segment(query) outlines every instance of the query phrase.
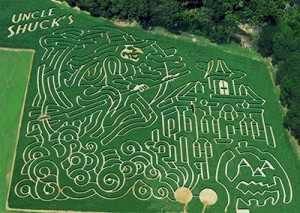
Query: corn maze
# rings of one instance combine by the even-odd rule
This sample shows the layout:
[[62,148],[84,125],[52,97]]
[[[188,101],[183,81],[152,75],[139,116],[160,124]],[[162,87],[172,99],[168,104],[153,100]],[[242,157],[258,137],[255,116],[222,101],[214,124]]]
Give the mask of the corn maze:
[[[287,205],[293,200],[293,191],[289,175],[273,152],[279,142],[275,136],[272,126],[264,116],[266,100],[244,82],[247,73],[234,69],[234,64],[227,65],[225,60],[213,58],[209,61],[201,61],[201,55],[197,64],[186,64],[184,56],[179,55],[176,48],[166,49],[154,40],[148,40],[113,27],[100,26],[85,30],[74,28],[62,28],[43,35],[39,40],[40,49],[44,52],[38,59],[39,67],[32,71],[23,116],[10,192],[9,202],[12,208],[40,210],[75,210],[70,203],[77,202],[96,203],[82,207],[81,211],[115,211],[114,203],[122,198],[135,203],[135,207],[120,206],[118,211],[161,212],[178,212],[184,209],[179,206],[185,205],[184,210],[189,211],[191,202],[197,202],[199,212],[205,209],[206,205],[217,206],[218,211],[209,211],[208,207],[206,212],[250,212],[250,206],[265,207],[276,205]],[[193,196],[185,202],[176,196],[176,192],[184,190]],[[157,206],[149,209],[142,207],[146,202],[156,202]],[[209,194],[214,194],[214,200],[210,203],[204,203]],[[21,204],[27,200],[33,204],[25,207]],[[101,205],[102,201],[111,205]]]

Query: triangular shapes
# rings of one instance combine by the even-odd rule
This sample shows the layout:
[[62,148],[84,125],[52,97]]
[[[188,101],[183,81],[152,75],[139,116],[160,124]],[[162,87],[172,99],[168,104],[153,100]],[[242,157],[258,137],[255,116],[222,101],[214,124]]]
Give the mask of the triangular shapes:
[[262,170],[266,169],[270,169],[275,170],[275,168],[267,161],[265,161],[265,162],[261,168],[262,168]]
[[266,177],[266,176],[260,168],[257,168],[253,173],[252,175],[255,176],[259,176]]
[[239,167],[246,166],[251,167],[248,161],[247,160],[243,158],[240,162],[239,165]]

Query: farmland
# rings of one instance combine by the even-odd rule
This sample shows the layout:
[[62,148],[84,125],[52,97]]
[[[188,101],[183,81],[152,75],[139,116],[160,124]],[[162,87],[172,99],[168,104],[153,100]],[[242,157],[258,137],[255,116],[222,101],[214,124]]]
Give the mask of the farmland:
[[[17,137],[17,133],[18,127],[22,106],[22,102],[26,87],[27,81],[29,74],[30,70],[30,66],[32,59],[33,55],[32,51],[16,51],[0,50],[1,57],[0,62],[2,72],[1,73],[1,95],[0,97],[1,103],[5,103],[1,108],[0,115],[1,113],[1,121],[0,125],[1,131],[2,145],[0,158],[2,163],[0,172],[1,182],[1,200],[0,211],[3,212],[5,211],[5,207],[11,172],[11,168],[14,150],[16,145]],[[5,117],[4,113],[8,113],[10,115]],[[22,71],[20,74],[20,69]]]
[[[299,195],[299,162],[282,125],[282,113],[266,63],[256,55],[236,47],[218,46],[212,44],[170,38],[145,32],[137,27],[117,27],[107,20],[92,18],[85,14],[55,3],[48,2],[42,6],[56,21],[68,17],[73,21],[48,29],[38,29],[22,34],[6,35],[1,47],[35,49],[35,53],[23,110],[8,200],[9,209],[53,211],[66,210],[89,212],[140,212],[172,212],[185,210],[189,212],[246,212],[282,211],[291,212],[300,207],[295,198]],[[33,7],[23,6],[23,13],[34,11]],[[10,138],[3,142],[15,145],[15,138]],[[26,65],[14,70],[24,70],[26,77]],[[6,11],[7,17],[12,17],[13,12]],[[24,56],[24,61],[30,62],[28,56]],[[15,106],[21,106],[21,97]],[[18,120],[13,128],[16,133]],[[8,114],[18,113],[6,110]],[[8,58],[14,57],[7,53]]]

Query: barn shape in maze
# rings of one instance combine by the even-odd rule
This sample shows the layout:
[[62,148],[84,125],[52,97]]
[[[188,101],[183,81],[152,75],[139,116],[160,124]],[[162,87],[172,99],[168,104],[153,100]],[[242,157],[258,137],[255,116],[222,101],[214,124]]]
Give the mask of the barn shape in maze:
[[[245,73],[227,67],[226,62],[220,59],[216,59],[191,65],[186,64],[175,48],[163,49],[156,41],[143,39],[114,28],[102,26],[85,31],[74,28],[66,28],[57,30],[40,38],[40,46],[44,51],[37,70],[33,73],[36,79],[32,101],[27,106],[23,118],[25,126],[21,132],[18,146],[22,151],[22,157],[17,155],[10,196],[20,200],[33,199],[37,202],[64,202],[68,200],[89,200],[95,197],[100,199],[113,201],[128,196],[133,196],[137,203],[149,200],[176,202],[174,192],[183,186],[192,192],[194,199],[198,199],[200,192],[209,188],[218,195],[223,191],[226,196],[222,196],[226,201],[223,210],[230,212],[249,212],[246,207],[251,205],[264,206],[291,202],[293,193],[288,175],[276,157],[272,153],[272,149],[277,149],[272,127],[264,118],[264,108],[265,100],[243,81]],[[87,207],[86,211],[96,211],[91,207]],[[173,212],[179,209],[168,209]],[[63,209],[58,206],[56,210]]]

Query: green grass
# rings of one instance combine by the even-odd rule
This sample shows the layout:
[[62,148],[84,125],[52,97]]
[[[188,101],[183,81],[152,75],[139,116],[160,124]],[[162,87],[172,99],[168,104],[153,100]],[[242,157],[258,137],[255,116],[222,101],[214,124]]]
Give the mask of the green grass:
[[6,207],[6,201],[8,189],[9,188],[10,176],[12,169],[12,161],[16,144],[17,138],[18,126],[21,113],[24,95],[30,70],[31,61],[33,56],[33,52],[19,52],[3,50],[0,50],[0,65],[1,69],[0,80],[0,103],[1,101],[0,110],[0,134],[1,142],[0,161],[2,162],[0,165],[0,212],[7,212]]
[[[162,211],[182,211],[183,205],[175,202],[174,191],[179,187],[184,186],[192,190],[193,198],[188,207],[189,212],[198,212],[204,207],[198,197],[201,190],[205,188],[213,188],[220,198],[215,205],[207,207],[206,212],[223,212],[227,202],[227,189],[232,201],[238,200],[238,197],[251,198],[249,194],[245,196],[237,188],[238,181],[272,183],[279,178],[285,188],[275,185],[281,199],[274,206],[269,203],[264,207],[259,207],[253,203],[249,206],[240,203],[239,208],[249,208],[251,212],[294,212],[300,208],[297,198],[300,192],[299,180],[300,168],[296,152],[282,126],[283,112],[281,108],[267,61],[262,59],[255,51],[243,49],[234,44],[220,45],[213,44],[205,39],[185,34],[181,36],[172,35],[159,28],[149,33],[137,27],[127,27],[121,28],[102,18],[94,18],[87,14],[68,7],[64,4],[56,4],[49,1],[35,0],[30,5],[21,0],[16,2],[5,1],[1,2],[5,9],[1,18],[0,47],[28,48],[36,50],[26,100],[9,201],[10,207],[24,209],[102,211]],[[1,169],[1,181],[9,173],[22,101],[28,72],[21,71],[30,63],[30,53],[1,52],[1,75],[6,75],[9,68],[17,75],[17,79],[7,76],[1,76],[1,87],[12,81],[10,89],[1,88],[1,101],[6,103],[1,109],[1,125],[5,150],[0,156],[6,162],[5,169]],[[34,32],[22,34],[7,38],[7,29],[11,24],[11,16],[15,13],[39,10],[55,8],[55,17],[73,14],[73,25],[63,24],[59,27],[46,30],[39,29]],[[238,117],[246,115],[259,123],[260,138],[253,133],[245,136],[240,133],[239,120],[224,119],[221,115],[231,111],[230,105],[238,112]],[[206,120],[213,117],[223,124],[217,133],[211,130],[208,135],[202,128],[200,136],[196,134],[194,118]],[[242,157],[254,164],[243,168],[235,181],[229,182],[224,170],[226,161],[235,155],[227,173],[234,174]],[[241,84],[248,86],[267,102],[262,106],[260,99],[234,94]],[[222,59],[235,74],[214,74],[217,59]],[[222,91],[217,88],[221,84],[220,79],[229,81],[229,96],[216,95],[210,85],[216,82],[216,93]],[[287,193],[285,200],[289,200],[289,190],[288,179],[292,183],[293,197],[289,204],[284,204],[282,190]],[[5,205],[7,182],[3,182],[5,190],[1,191],[1,211],[5,211]],[[233,125],[237,133],[224,140],[224,132]],[[277,147],[272,147],[271,133],[263,129],[272,126]],[[166,65],[175,80],[168,83],[164,82],[168,76],[164,73]],[[252,166],[267,175],[258,177],[252,174],[249,169]],[[124,182],[119,191],[108,183],[117,184],[116,177]],[[205,73],[208,63],[214,59],[214,67],[210,74]],[[99,45],[103,50],[107,45],[112,48],[100,54],[94,51]],[[150,87],[145,91],[133,91],[144,83]],[[251,108],[240,108],[241,104],[240,100],[244,100],[251,104]],[[164,126],[162,122],[171,124],[178,117],[187,119],[174,122],[173,128]],[[204,169],[208,162],[210,172],[200,172],[199,161]],[[234,78],[239,71],[247,75],[239,81]],[[252,191],[267,190],[254,184],[250,187]],[[152,190],[153,194],[139,194],[138,189]],[[179,129],[178,123],[188,129],[188,123],[192,124],[192,131]],[[250,154],[244,151],[242,141],[247,141]],[[136,52],[129,54],[124,45],[129,45]],[[65,28],[82,29],[82,35]],[[88,33],[89,28],[101,25],[100,29]],[[141,66],[142,72],[136,72],[143,61],[150,67]],[[198,138],[202,152],[198,154],[196,147]],[[234,201],[229,204],[229,212],[234,212]],[[162,196],[163,192],[168,193],[164,199],[158,199],[153,196]],[[103,180],[106,174],[111,176],[106,185]],[[263,196],[257,196],[261,203],[268,199]],[[136,69],[124,73],[125,66]],[[268,169],[262,170],[262,163],[268,163]],[[154,97],[162,87],[160,99]],[[185,149],[191,161],[187,161],[184,156]],[[209,101],[209,106],[200,101],[204,98]],[[213,155],[211,157],[207,143],[212,147]],[[14,192],[24,185],[23,192]],[[51,33],[60,28],[63,33]],[[87,183],[83,182],[87,176],[91,178]],[[169,48],[178,50],[172,57],[173,51]],[[240,154],[235,148],[240,145]],[[119,60],[123,66],[119,70]],[[171,131],[163,133],[163,128]],[[161,138],[155,143],[156,139],[157,135]],[[107,35],[112,39],[108,42]],[[232,86],[234,80],[237,86]],[[245,183],[241,188],[247,188]],[[64,49],[67,45],[72,48]],[[184,72],[190,70],[189,75]],[[25,82],[18,82],[19,78]],[[164,191],[159,190],[162,185]],[[204,144],[206,138],[209,142]],[[145,40],[140,40],[136,36]]]

